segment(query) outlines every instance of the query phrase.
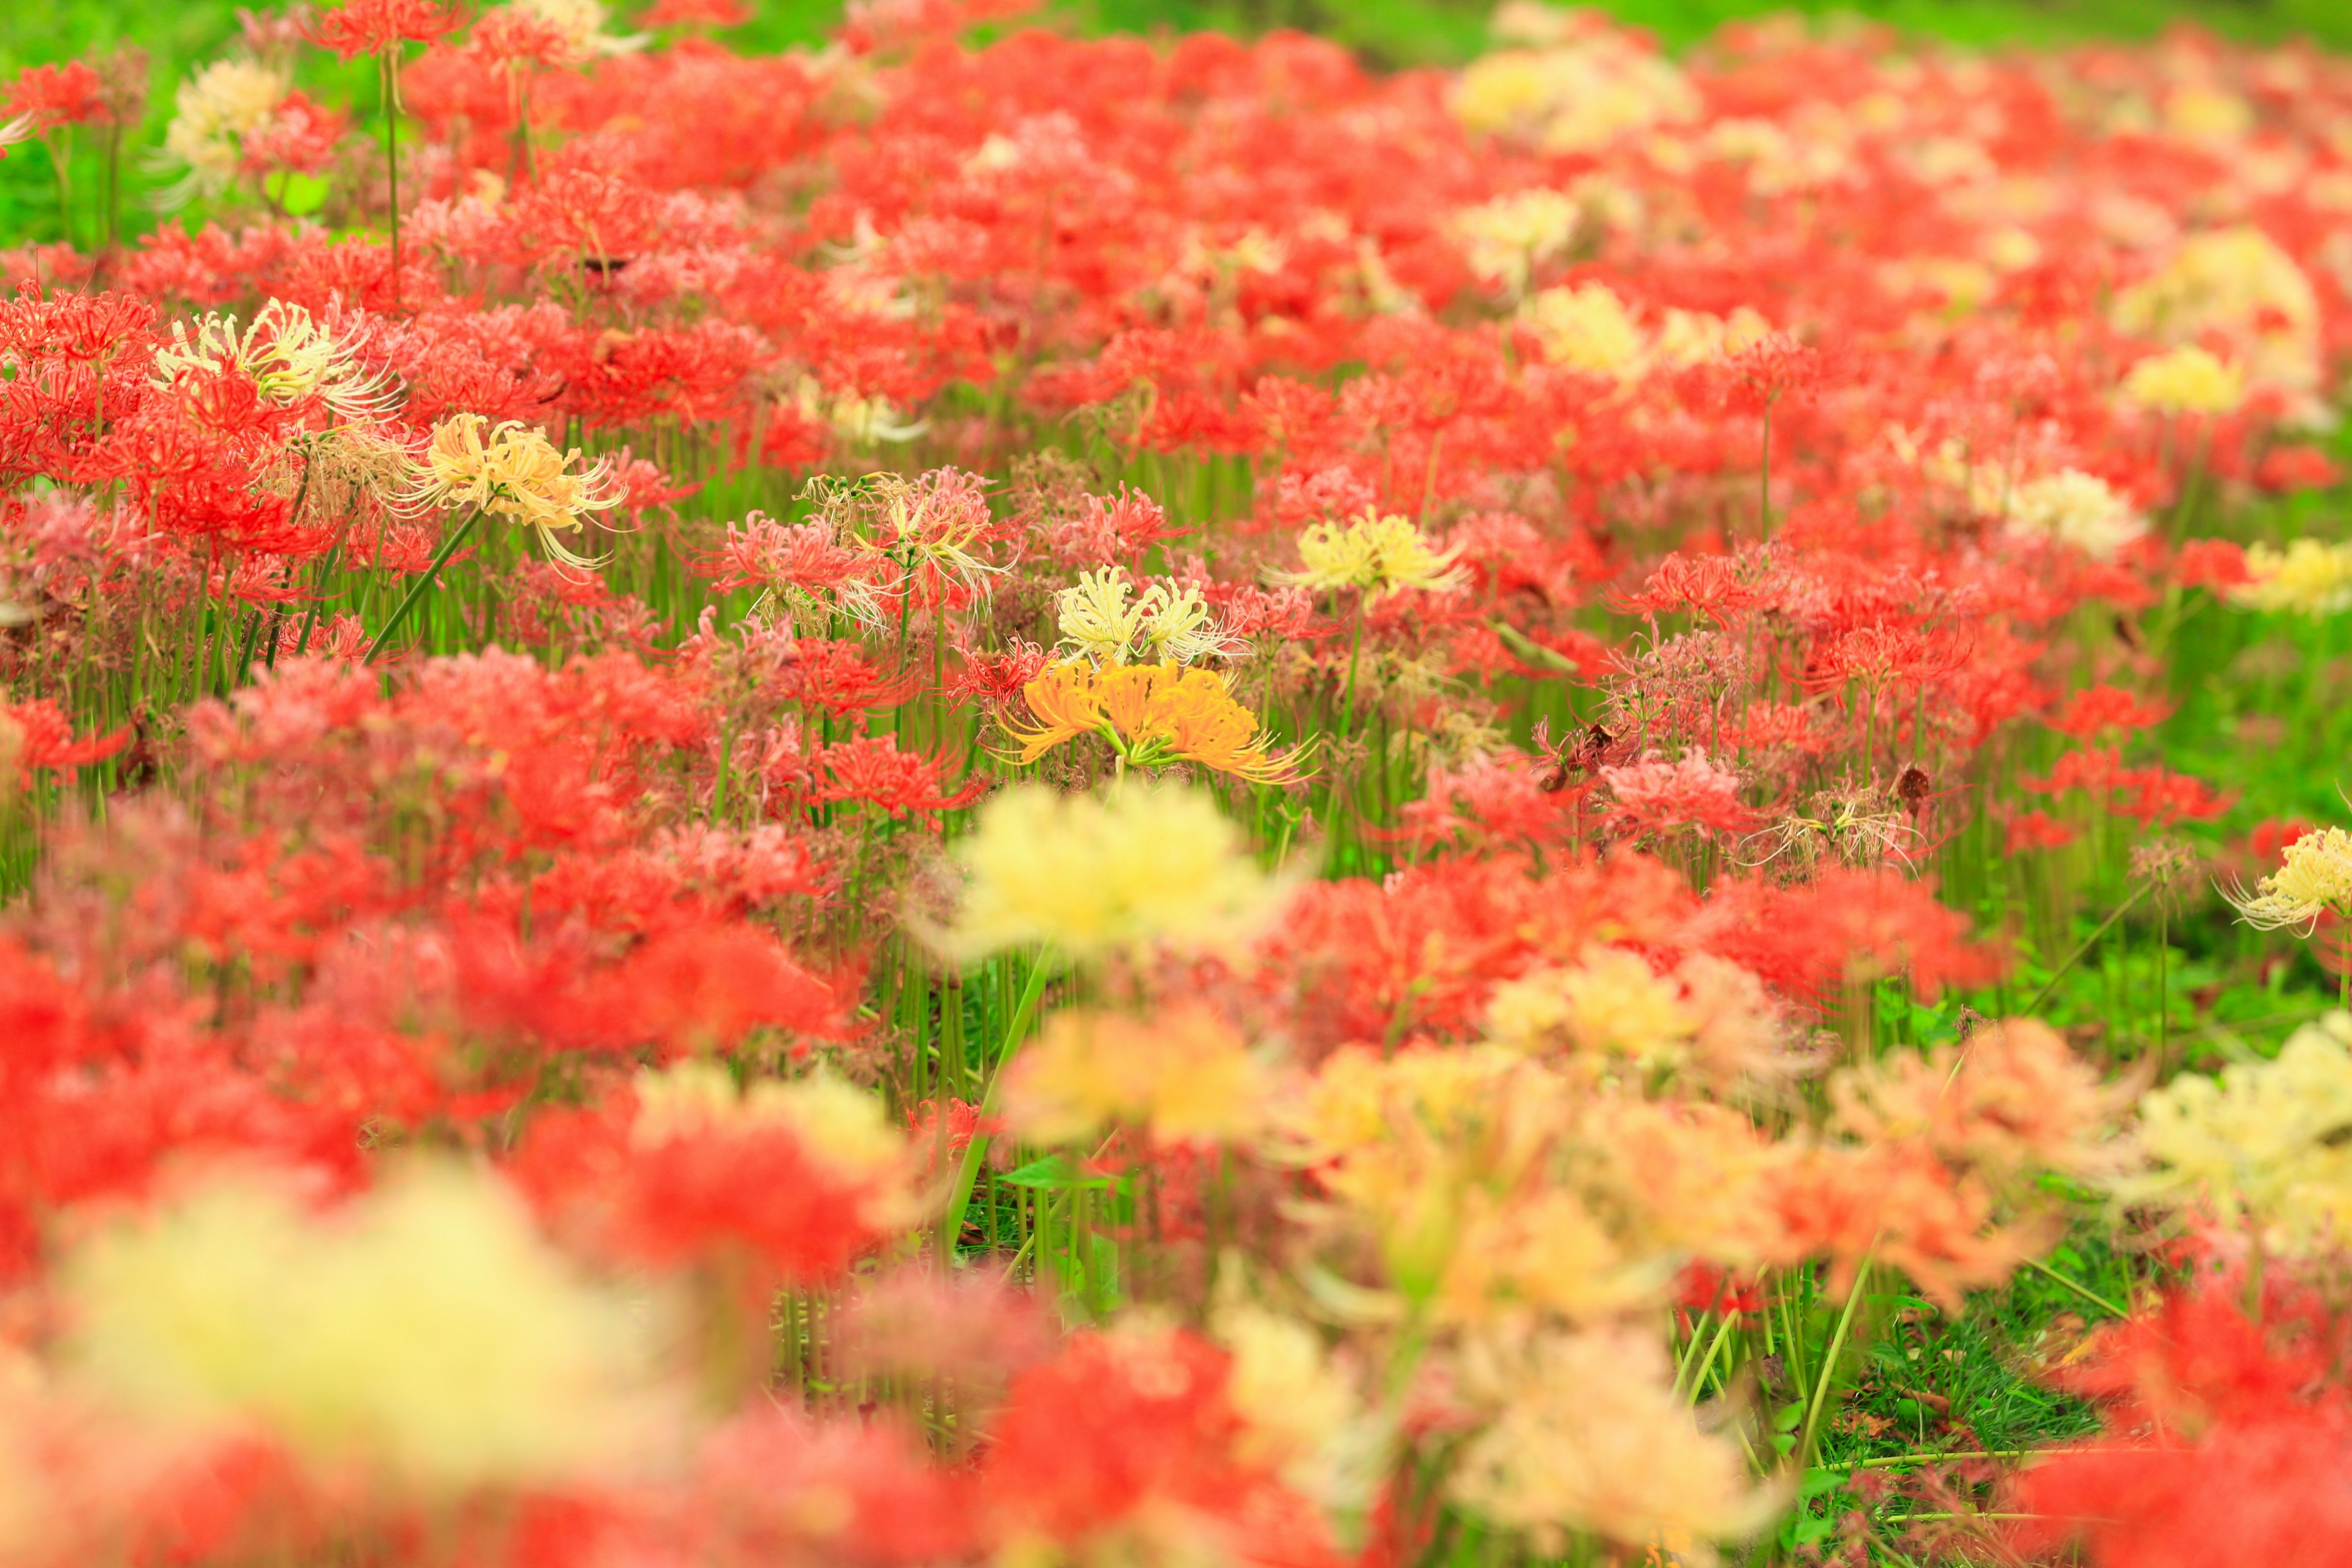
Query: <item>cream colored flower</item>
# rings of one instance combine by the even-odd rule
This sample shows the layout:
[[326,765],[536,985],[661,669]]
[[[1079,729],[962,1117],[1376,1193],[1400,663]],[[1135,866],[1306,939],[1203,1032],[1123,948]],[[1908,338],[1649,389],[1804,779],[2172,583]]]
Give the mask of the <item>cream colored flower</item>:
[[1108,1127],[1146,1128],[1156,1143],[1239,1142],[1252,1137],[1265,1121],[1265,1076],[1235,1030],[1203,1006],[1183,1004],[1146,1021],[1091,1011],[1059,1012],[1047,1024],[1042,1036],[1008,1070],[1005,1104],[1008,1122],[1034,1142],[1060,1143],[1096,1138]]
[[[2293,258],[2258,227],[2241,226],[2190,236],[2161,271],[2118,294],[2112,312],[2118,327],[2169,345],[2192,345],[2211,335],[2224,340],[2246,384],[2284,393],[2301,416],[2315,412],[2322,377],[2318,300],[2314,285]],[[2226,388],[2206,377],[2209,398]]]
[[2013,535],[2042,538],[2074,547],[2096,559],[2111,559],[2118,550],[2146,534],[2147,523],[2105,480],[2076,469],[2067,468],[2019,484],[2009,497],[2004,530]]
[[2126,401],[2162,412],[2220,415],[2233,411],[2245,400],[2246,377],[2242,368],[2222,360],[2202,346],[2190,344],[2137,362],[2126,374],[2120,389]]
[[2204,1200],[2252,1229],[2267,1251],[2287,1257],[2343,1248],[2352,1237],[2352,1015],[2337,1011],[2294,1032],[2273,1060],[2231,1065],[2217,1078],[2186,1073],[2142,1098],[2140,1146],[2158,1169],[2120,1184],[2126,1199]]
[[1578,286],[1546,289],[1521,305],[1517,316],[1534,336],[1547,362],[1565,368],[1623,382],[1636,379],[1648,365],[1649,345],[1639,323],[1615,293],[1598,282]]
[[1003,792],[981,810],[977,831],[956,847],[971,879],[960,917],[940,940],[949,952],[966,961],[1024,943],[1044,943],[1072,958],[1087,959],[1161,943],[1195,949],[1223,946],[1248,938],[1273,912],[1284,891],[1247,856],[1240,831],[1202,791],[1128,784],[1097,795],[1065,795],[1040,785],[1021,786]]
[[1457,567],[1458,549],[1436,552],[1409,520],[1398,515],[1382,515],[1369,507],[1363,514],[1344,525],[1327,521],[1310,525],[1298,538],[1302,569],[1276,574],[1277,582],[1320,590],[1360,589],[1371,600],[1405,589],[1444,593],[1464,584],[1468,574]]
[[269,126],[291,89],[291,80],[285,73],[249,60],[226,59],[209,64],[177,89],[175,117],[165,133],[164,153],[189,168],[191,181],[203,189],[216,191],[233,183],[241,168],[244,139]]
[[193,337],[184,323],[174,323],[172,346],[158,351],[153,361],[157,384],[168,384],[187,372],[240,371],[250,376],[263,399],[283,408],[315,396],[344,422],[373,424],[388,414],[394,403],[388,374],[365,368],[355,357],[361,341],[356,335],[338,336],[299,305],[271,298],[241,331],[236,315],[208,314],[197,322]]
[[1236,1443],[1239,1458],[1274,1469],[1293,1489],[1336,1513],[1353,1514],[1370,1505],[1393,1458],[1393,1426],[1370,1415],[1360,1394],[1326,1347],[1323,1336],[1307,1324],[1244,1300],[1226,1300],[1214,1308],[1209,1331],[1233,1355],[1228,1397],[1245,1427]]
[[488,422],[479,414],[457,413],[436,424],[427,451],[400,503],[410,514],[467,507],[534,528],[551,556],[567,565],[589,570],[602,563],[573,552],[556,538],[558,531],[582,531],[585,514],[620,505],[622,495],[610,485],[610,463],[603,459],[579,475],[569,471],[580,450],[559,453],[541,432],[514,420],[484,430]]
[[1751,1485],[1737,1447],[1701,1430],[1688,1404],[1672,1388],[1672,1370],[1654,1334],[1637,1329],[1593,1329],[1572,1333],[1498,1334],[1474,1338],[1464,1346],[1457,1365],[1463,1394],[1495,1412],[1479,1432],[1466,1442],[1445,1484],[1455,1503],[1495,1524],[1527,1535],[1540,1552],[1557,1552],[1571,1534],[1590,1532],[1634,1548],[1660,1546],[1686,1562],[1710,1561],[1712,1543],[1758,1528],[1774,1512],[1779,1500]]
[[357,1463],[384,1479],[442,1493],[486,1484],[579,1480],[611,1469],[636,1451],[646,1434],[647,1346],[629,1308],[578,1281],[538,1237],[522,1207],[496,1179],[451,1165],[419,1165],[338,1216],[310,1216],[291,1197],[250,1180],[219,1183],[157,1218],[100,1237],[67,1262],[62,1274],[73,1331],[67,1352],[77,1378],[145,1421],[202,1427],[257,1420],[308,1458],[331,1468]]
[[1496,1037],[1521,1048],[1538,1048],[1548,1037],[1559,1036],[1581,1051],[1627,1058],[1643,1066],[1670,1067],[1684,1058],[1697,1025],[1673,980],[1656,973],[1644,957],[1623,948],[1604,947],[1591,951],[1573,968],[1540,970],[1498,987],[1490,1006],[1489,1026]]
[[1525,290],[1536,268],[1564,256],[1578,233],[1580,217],[1578,203],[1557,190],[1537,187],[1506,195],[1454,214],[1447,226],[1462,247],[1471,272],[1515,297]]
[[2265,611],[2284,611],[2314,616],[2336,614],[2352,607],[2352,542],[2329,542],[2305,536],[2291,541],[2284,551],[2261,542],[2247,548],[2244,560],[2250,580],[2227,590],[2226,597],[2240,607]]
[[2301,926],[2309,929],[2326,912],[2352,916],[2352,833],[2336,826],[2305,833],[2285,847],[2280,869],[2260,879],[2254,896],[2246,896],[2242,889],[2228,900],[2248,923],[2265,930]]
[[1594,152],[1622,136],[1696,116],[1702,105],[1681,69],[1621,32],[1589,26],[1580,38],[1544,30],[1550,47],[1496,50],[1473,62],[1463,73],[1451,100],[1454,114],[1472,131],[1508,135],[1554,153]]
[[1176,589],[1165,583],[1152,583],[1130,602],[1133,584],[1123,567],[1114,565],[1097,572],[1083,572],[1076,586],[1058,591],[1055,599],[1065,661],[1122,665],[1136,661],[1184,663],[1227,651],[1232,645],[1216,626],[1197,587]]

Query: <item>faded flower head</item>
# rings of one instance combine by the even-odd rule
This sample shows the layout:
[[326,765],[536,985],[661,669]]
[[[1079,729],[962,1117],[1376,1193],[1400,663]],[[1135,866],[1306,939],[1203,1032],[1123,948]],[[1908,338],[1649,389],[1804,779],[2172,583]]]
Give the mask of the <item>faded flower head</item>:
[[1660,1546],[1683,1562],[1710,1561],[1710,1543],[1753,1530],[1778,1510],[1779,1499],[1752,1486],[1738,1450],[1726,1438],[1703,1432],[1688,1402],[1672,1388],[1673,1370],[1653,1335],[1628,1328],[1601,1328],[1573,1333],[1500,1334],[1471,1341],[1463,1350],[1458,1378],[1466,1395],[1495,1409],[1491,1420],[1467,1443],[1447,1485],[1460,1506],[1504,1528],[1526,1533],[1540,1552],[1558,1552],[1572,1533],[1592,1532],[1633,1547]]
[[1030,784],[1003,792],[981,810],[977,831],[956,848],[971,878],[961,912],[940,941],[950,953],[967,962],[1012,946],[1040,942],[1081,961],[1162,943],[1197,950],[1246,940],[1272,913],[1283,892],[1248,857],[1240,832],[1203,793],[1179,787],[1125,785],[1097,795],[1067,795]]
[[574,553],[556,538],[557,531],[581,531],[585,513],[617,507],[624,497],[611,482],[610,459],[602,459],[583,473],[569,471],[581,454],[577,448],[560,454],[542,433],[518,421],[505,421],[484,431],[488,420],[479,414],[458,412],[436,424],[427,451],[401,502],[412,513],[468,507],[535,528],[550,555],[568,566],[590,570],[601,563]]

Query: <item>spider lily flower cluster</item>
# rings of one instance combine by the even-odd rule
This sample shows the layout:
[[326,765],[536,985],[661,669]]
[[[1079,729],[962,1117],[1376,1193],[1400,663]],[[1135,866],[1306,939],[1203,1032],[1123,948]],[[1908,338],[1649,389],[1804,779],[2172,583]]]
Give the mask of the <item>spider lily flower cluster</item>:
[[[2199,41],[1979,60],[1853,28],[1740,27],[1678,61],[1601,17],[1517,0],[1465,68],[1388,75],[1301,33],[1086,40],[981,0],[853,5],[833,47],[763,57],[727,47],[737,0],[596,3],[345,0],[254,16],[176,90],[161,152],[186,218],[124,241],[96,145],[136,154],[138,59],[50,62],[0,83],[0,141],[43,140],[59,243],[5,241],[0,316],[0,1563],[959,1568],[1933,1562],[2073,1554],[2098,1567],[2352,1560],[2342,1521],[2352,1025],[2325,1005],[2352,922],[2352,836],[2289,818],[2317,773],[2276,692],[2332,693],[2352,548],[2325,534],[2352,314],[2352,78],[2324,57]],[[377,93],[322,106],[308,48],[373,64]],[[2019,1394],[2045,1374],[2094,1407]]]

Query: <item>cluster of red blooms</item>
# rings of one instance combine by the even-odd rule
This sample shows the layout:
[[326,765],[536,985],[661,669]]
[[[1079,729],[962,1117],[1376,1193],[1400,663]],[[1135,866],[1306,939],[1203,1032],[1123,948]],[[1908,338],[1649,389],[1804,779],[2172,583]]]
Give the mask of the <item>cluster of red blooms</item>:
[[[1013,1296],[938,1283],[890,1297],[941,1204],[992,1245],[962,1200],[998,1123],[963,1074],[965,997],[1013,972],[930,987],[909,936],[939,923],[944,846],[1012,765],[998,743],[1052,669],[1230,657],[1226,696],[1327,768],[1229,795],[1267,834],[1334,858],[1247,952],[1122,978],[1207,1005],[1302,1068],[1468,1048],[1549,985],[1528,1035],[1607,1053],[1596,952],[1640,971],[1607,1005],[1667,1011],[1677,1048],[1762,1019],[1725,1058],[1792,1075],[1791,1018],[1859,1030],[1880,980],[1928,998],[1998,979],[2006,955],[1937,898],[1936,856],[1983,822],[2015,853],[2070,855],[2100,814],[2155,830],[2221,818],[2229,795],[2146,759],[2166,645],[2200,595],[2242,594],[2271,567],[2186,530],[2200,498],[2331,480],[2308,436],[2352,332],[2352,67],[2200,41],[2000,64],[1910,53],[1872,31],[1734,30],[1681,66],[1588,18],[1511,5],[1512,45],[1460,73],[1375,74],[1314,37],[962,41],[1019,5],[867,0],[825,52],[748,58],[703,36],[741,19],[732,0],[661,0],[621,37],[591,3],[351,0],[250,31],[254,58],[189,84],[167,150],[215,182],[202,219],[125,246],[1,249],[0,611],[0,1353],[58,1340],[63,1258],[205,1163],[267,1166],[322,1206],[362,1202],[402,1149],[463,1151],[572,1259],[674,1283],[698,1302],[714,1409],[667,1464],[606,1487],[510,1486],[439,1511],[357,1494],[259,1438],[154,1459],[110,1498],[74,1432],[0,1445],[0,1563],[291,1558],[534,1564],[1199,1561],[1404,1563],[1442,1539],[1409,1465],[1349,1489],[1282,1448],[1205,1294],[1222,1247],[1263,1242],[1327,1168],[1228,1178],[1197,1148],[1117,1134],[1066,1186],[1144,1172],[1150,1223],[1074,1233],[1092,1316],[1096,1244],[1165,1247],[1137,1289],[1190,1314],[1051,1333]],[[2244,1478],[2231,1551],[2274,1563],[2348,1527],[2263,1510],[2326,1495],[2347,1434],[2334,1342],[2197,1294],[2125,1331],[2102,1393],[2163,1441],[2065,1457],[2026,1479],[2026,1499],[2117,1565],[2182,1563],[2176,1465]],[[2103,1113],[2039,1033],[1942,1080],[1853,1063],[1832,1132],[1771,1174],[1773,1256],[1905,1269],[1943,1301],[2022,1258],[2024,1172]],[[66,61],[1,85],[0,142],[134,119],[112,68]],[[276,56],[297,42],[384,68],[392,152],[294,91]],[[1032,772],[1066,786],[1128,772],[1138,734],[1108,702]],[[18,1541],[15,1479],[58,1479],[104,1539]],[[1691,1307],[1739,1321],[1765,1295],[1690,1246]],[[277,213],[286,169],[330,176],[321,223]],[[2047,1131],[2012,1097],[2046,1080],[2076,1120]],[[810,1411],[774,1406],[772,1349]],[[828,1096],[889,1103],[878,1131]]]

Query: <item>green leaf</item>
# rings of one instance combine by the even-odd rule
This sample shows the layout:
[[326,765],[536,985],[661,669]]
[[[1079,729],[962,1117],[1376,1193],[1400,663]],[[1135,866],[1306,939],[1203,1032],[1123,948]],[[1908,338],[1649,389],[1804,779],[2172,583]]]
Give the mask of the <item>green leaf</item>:
[[273,197],[289,216],[304,216],[316,211],[322,205],[331,188],[327,181],[318,177],[295,172],[285,172],[269,177],[268,187]]
[[1081,1176],[1066,1157],[1056,1153],[1032,1162],[999,1178],[1000,1182],[1018,1186],[1056,1191],[1081,1188],[1103,1188],[1111,1185],[1110,1178],[1103,1176]]

